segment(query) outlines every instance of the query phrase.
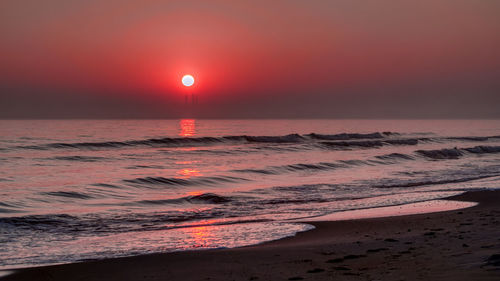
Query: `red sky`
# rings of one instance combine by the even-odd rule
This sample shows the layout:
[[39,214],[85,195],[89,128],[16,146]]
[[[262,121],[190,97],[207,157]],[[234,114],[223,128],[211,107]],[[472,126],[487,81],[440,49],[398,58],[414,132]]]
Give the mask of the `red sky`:
[[192,90],[199,96],[200,103],[193,114],[202,117],[224,118],[237,117],[268,117],[469,118],[500,118],[500,1],[433,0],[413,1],[399,0],[363,1],[359,0],[327,1],[161,1],[123,0],[117,1],[5,0],[0,3],[0,118],[54,117],[177,117],[181,115],[184,90],[179,80],[185,72],[194,75],[197,82]]

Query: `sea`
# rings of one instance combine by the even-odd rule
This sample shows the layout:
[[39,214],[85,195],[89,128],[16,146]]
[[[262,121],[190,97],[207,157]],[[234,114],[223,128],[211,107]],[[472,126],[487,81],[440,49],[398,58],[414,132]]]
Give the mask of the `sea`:
[[438,199],[472,190],[495,189],[500,188],[500,120],[222,120],[183,119],[175,120],[0,120],[0,268],[5,269],[166,252],[246,246],[287,237],[314,227],[299,221],[351,210],[369,210],[378,207],[395,206]]

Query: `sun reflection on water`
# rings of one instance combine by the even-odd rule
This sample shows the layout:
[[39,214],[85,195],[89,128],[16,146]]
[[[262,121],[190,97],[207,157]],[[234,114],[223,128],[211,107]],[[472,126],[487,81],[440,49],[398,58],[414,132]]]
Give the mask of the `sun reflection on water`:
[[187,193],[189,196],[198,196],[203,194],[203,191],[202,191],[196,190],[198,191],[191,191]]
[[179,136],[184,137],[192,137],[196,135],[196,128],[195,119],[181,119],[179,123],[180,127],[180,129]]
[[193,177],[202,176],[202,175],[199,170],[192,168],[186,168],[178,171],[177,173],[187,179]]
[[191,244],[190,242],[192,248],[199,248],[206,247],[210,244],[210,240],[213,239],[214,234],[210,232],[213,227],[209,226],[200,226],[198,227],[194,227],[186,229],[185,233],[186,233],[188,237],[187,240],[191,240]]

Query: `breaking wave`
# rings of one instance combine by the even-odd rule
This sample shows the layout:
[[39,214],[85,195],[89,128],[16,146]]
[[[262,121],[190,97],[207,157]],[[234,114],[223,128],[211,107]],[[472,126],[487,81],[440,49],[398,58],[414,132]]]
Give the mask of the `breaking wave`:
[[393,153],[384,155],[376,156],[375,157],[375,158],[383,160],[395,160],[400,159],[409,160],[413,160],[414,158],[409,155],[405,154],[397,153]]
[[416,153],[420,154],[426,157],[434,159],[458,159],[461,155],[462,157],[463,153],[461,150],[456,148],[451,149],[428,150],[417,150]]
[[144,177],[133,179],[126,179],[122,181],[131,184],[144,186],[179,186],[202,185],[214,185],[220,183],[225,183],[243,181],[248,181],[244,178],[233,177],[229,176],[215,176],[213,177],[197,177],[188,179],[176,178],[154,177]]
[[375,185],[371,186],[374,188],[399,188],[416,187],[430,185],[437,185],[453,183],[460,183],[472,181],[482,179],[500,176],[500,174],[489,174],[485,175],[473,176],[468,177],[458,178],[454,178],[439,180],[432,180],[414,181],[410,181],[391,184],[387,184]]
[[77,192],[69,191],[57,191],[55,192],[45,192],[41,194],[45,195],[59,197],[71,198],[76,199],[89,199],[93,198],[93,196],[86,194]]
[[331,170],[363,165],[375,165],[379,164],[384,165],[397,163],[401,161],[407,161],[416,160],[416,156],[423,156],[431,160],[457,159],[467,153],[476,154],[500,153],[500,146],[475,146],[477,147],[463,148],[454,148],[435,150],[418,150],[413,153],[416,155],[397,153],[393,153],[375,156],[371,159],[363,160],[341,160],[334,162],[306,163],[299,163],[280,166],[272,166],[262,169],[245,169],[233,170],[234,172],[251,173],[266,175],[275,175],[289,172],[306,171],[312,171]]
[[453,148],[434,150],[418,150],[415,152],[428,158],[440,160],[441,159],[457,159],[463,156],[466,152],[476,154],[496,153],[500,153],[500,146],[477,146],[469,148]]
[[313,133],[306,135],[314,139],[325,140],[343,140],[364,139],[380,139],[390,135],[400,135],[396,133],[386,132],[381,133],[377,132],[376,133],[362,134],[354,133],[356,134],[350,134],[346,133],[330,135],[319,134]]
[[[337,150],[347,150],[359,148],[377,148],[389,145],[404,145],[413,146],[422,143],[432,142],[463,141],[484,142],[500,138],[500,136],[468,137],[416,137],[411,134],[407,135],[412,137],[403,137],[402,134],[394,132],[375,132],[366,134],[358,133],[324,134],[313,133],[301,135],[297,133],[279,136],[252,136],[248,135],[213,137],[158,138],[154,138],[139,140],[95,142],[59,143],[51,143],[39,145],[29,145],[12,147],[18,149],[48,150],[55,149],[68,149],[89,150],[112,149],[127,147],[135,147],[139,146],[161,148],[192,147],[198,147],[231,144],[270,144],[266,147],[253,147],[254,150],[260,150],[264,149],[278,151],[296,151],[318,147],[323,148]],[[59,156],[53,158],[54,160],[75,161],[92,162],[102,160],[98,157],[76,156]],[[205,152],[224,155],[233,153],[233,151],[216,150],[202,150],[196,152]],[[278,146],[278,144],[305,144],[302,146],[297,147],[289,146]],[[450,156],[442,155],[443,159]],[[422,152],[425,156],[430,155]],[[461,155],[457,155],[453,157],[458,157]]]
[[[292,164],[280,166],[274,166],[263,169],[247,169],[233,170],[234,172],[249,173],[253,173],[267,175],[273,175],[280,174],[288,172],[307,171],[314,171],[331,170],[343,168],[346,168],[363,165],[371,165],[375,162],[373,160],[357,160],[354,159],[350,160],[341,160],[334,162],[306,163],[302,163]],[[384,155],[375,157],[375,158],[385,160],[410,160],[414,159],[410,156],[401,154],[394,153],[392,154]],[[392,162],[382,163],[383,164],[392,164]],[[378,161],[374,164],[380,164]]]
[[475,146],[477,147],[467,148],[463,149],[470,153],[478,154],[493,153],[500,153],[500,146]]
[[416,145],[420,142],[427,142],[432,140],[428,138],[411,138],[409,139],[390,139],[378,140],[346,141],[324,142],[320,142],[320,146],[321,145],[326,148],[333,149],[356,148],[376,148],[389,145]]
[[51,149],[101,149],[118,148],[132,146],[170,147],[199,146],[213,145],[227,143],[278,143],[297,143],[315,140],[344,140],[367,139],[375,139],[382,138],[393,135],[398,135],[397,133],[387,132],[381,133],[377,132],[368,134],[348,134],[324,135],[312,133],[307,135],[291,134],[280,136],[250,136],[246,135],[234,136],[212,137],[207,137],[165,138],[156,138],[140,140],[118,141],[96,142],[60,143],[52,143],[41,145],[18,146],[15,148],[28,149],[44,150]]
[[187,203],[198,204],[220,204],[230,202],[231,200],[230,198],[211,193],[204,193],[199,195],[194,195],[180,198],[172,199],[148,200],[144,200],[132,203],[132,205],[154,205],[175,204]]
[[225,140],[237,141],[241,142],[243,142],[241,141],[253,143],[251,142],[260,143],[294,143],[303,141],[305,138],[302,136],[298,134],[288,134],[290,135],[280,136],[245,136],[247,135],[239,136],[226,136],[221,138]]

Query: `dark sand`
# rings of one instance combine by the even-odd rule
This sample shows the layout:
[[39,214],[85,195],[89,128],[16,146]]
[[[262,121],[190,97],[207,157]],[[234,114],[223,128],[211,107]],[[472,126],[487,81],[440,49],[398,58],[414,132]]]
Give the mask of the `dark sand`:
[[149,255],[26,269],[21,270],[0,280],[188,280],[500,280],[500,191],[471,192],[450,198],[456,200],[480,202],[478,206],[466,209],[428,214],[332,222],[314,222],[316,230],[300,233],[296,236],[255,246],[232,249],[195,251]]

